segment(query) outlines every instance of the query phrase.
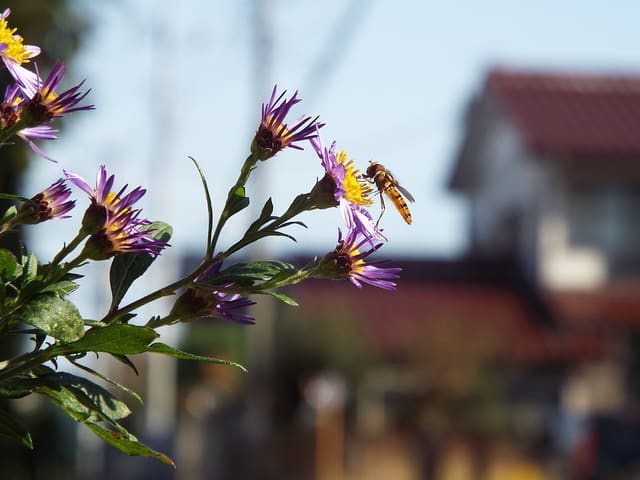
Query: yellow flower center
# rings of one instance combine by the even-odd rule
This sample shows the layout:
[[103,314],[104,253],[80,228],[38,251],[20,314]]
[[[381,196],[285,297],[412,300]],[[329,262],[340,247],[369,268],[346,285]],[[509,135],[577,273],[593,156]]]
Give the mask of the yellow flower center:
[[51,105],[55,102],[59,95],[54,91],[52,90],[42,91],[42,104],[47,105],[52,113],[64,113],[64,107],[51,108]]
[[119,199],[114,192],[109,192],[106,197],[104,202],[105,206],[109,207],[111,206],[115,206],[119,203]]
[[32,55],[32,52],[28,52],[26,48],[23,44],[23,40],[21,36],[15,34],[17,28],[10,29],[5,18],[0,21],[0,43],[3,43],[7,45],[7,49],[3,53],[4,56],[11,58],[21,64],[28,62]]
[[360,251],[356,248],[354,244],[348,245],[343,244],[337,248],[338,257],[337,260],[338,267],[342,270],[344,274],[349,275],[353,273],[358,273],[364,270],[365,263],[362,258],[355,260],[360,254]]
[[286,127],[281,123],[272,122],[274,117],[270,116],[266,118],[265,125],[271,131],[273,135],[279,139],[283,146],[283,147],[288,145],[291,139],[292,135]]
[[351,203],[364,206],[369,206],[373,204],[373,200],[369,196],[373,190],[372,188],[362,177],[359,170],[354,167],[353,159],[348,159],[347,152],[343,150],[336,154],[337,162],[345,166],[345,177],[343,183],[343,187],[345,191],[344,198]]

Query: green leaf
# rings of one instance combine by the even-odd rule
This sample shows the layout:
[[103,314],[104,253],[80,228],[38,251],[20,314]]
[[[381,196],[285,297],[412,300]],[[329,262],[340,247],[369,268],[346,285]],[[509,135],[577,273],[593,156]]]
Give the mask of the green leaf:
[[88,331],[80,340],[70,343],[55,346],[52,350],[56,355],[67,355],[72,353],[95,352],[105,352],[117,355],[123,355],[138,354],[146,352],[150,343],[160,336],[152,329],[148,327],[123,324],[117,324]]
[[273,291],[264,291],[258,293],[263,293],[267,294],[288,305],[296,307],[300,305],[295,301],[295,300],[288,296],[279,292]]
[[189,156],[189,157],[195,166],[198,172],[203,188],[205,194],[205,198],[207,207],[208,216],[207,239],[207,255],[209,256],[211,253],[210,249],[212,248],[211,244],[212,240],[213,230],[213,207],[210,192],[207,183],[206,179],[197,161],[193,157]]
[[28,284],[36,278],[38,269],[38,264],[35,254],[31,253],[27,256],[23,256],[22,262],[23,270],[23,285]]
[[236,367],[246,372],[247,370],[241,365],[235,362],[221,359],[196,355],[179,350],[162,343],[158,342],[149,346],[148,352],[163,354],[179,359],[203,361],[209,363],[222,364]]
[[[142,253],[125,253],[115,257],[112,263],[110,271],[110,283],[112,296],[111,309],[116,308],[134,281],[142,275],[154,261],[156,257]],[[158,240],[168,242],[172,235],[172,230],[171,226],[163,222],[158,221],[144,227],[145,230],[149,230],[152,237]]]
[[4,283],[11,280],[15,279],[17,275],[16,274],[18,270],[18,262],[14,255],[8,250],[4,249],[0,249],[0,280]]
[[118,424],[114,421],[127,417],[131,412],[126,404],[105,389],[87,379],[63,372],[60,372],[39,377],[46,385],[39,387],[37,391],[47,396],[53,402],[73,418],[82,421],[106,421],[114,426]]
[[33,450],[33,443],[30,435],[23,425],[16,421],[14,415],[11,414],[3,410],[0,410],[0,435],[11,438],[31,450]]
[[110,354],[113,358],[130,368],[136,375],[140,375],[135,365],[126,355],[114,354]]
[[79,286],[77,283],[70,280],[63,280],[47,286],[41,292],[49,292],[57,294],[61,297],[67,296],[79,288]]
[[31,200],[25,197],[20,196],[12,194],[4,193],[0,193],[0,199],[13,201],[20,202],[27,202],[31,201]]
[[297,268],[289,263],[278,261],[255,261],[257,262],[239,263],[235,264],[226,269],[207,277],[202,278],[197,282],[199,285],[212,286],[217,286],[232,283],[242,286],[251,286],[260,281],[266,281],[277,275],[286,274],[292,274],[296,272]]
[[131,396],[135,400],[141,405],[143,404],[142,398],[134,391],[126,387],[115,380],[100,373],[86,366],[72,360],[72,362],[75,366],[87,372],[120,389]]
[[15,320],[21,322],[31,325],[41,330],[47,334],[64,342],[72,342],[81,338],[84,332],[84,323],[75,305],[55,294],[42,294],[33,298],[25,305],[20,308],[14,316]]
[[[0,219],[0,225],[3,225],[11,220],[16,217],[17,213],[17,209],[16,206],[10,206],[4,213]],[[1,195],[3,194],[0,194],[0,198],[2,198]]]
[[265,203],[258,219],[252,223],[245,234],[245,237],[251,234],[256,232],[267,222],[278,217],[272,216],[273,208],[272,198],[269,198]]
[[159,452],[153,450],[141,443],[132,435],[128,433],[118,432],[106,429],[94,423],[86,423],[85,425],[99,437],[107,443],[125,453],[131,456],[139,456],[157,459],[175,468],[175,463],[167,456]]
[[21,376],[9,378],[0,382],[0,397],[7,398],[21,398],[30,394],[37,390],[37,388],[43,385],[43,382],[36,377],[28,377]]
[[232,194],[229,200],[227,210],[227,218],[237,213],[250,205],[250,198],[246,196],[246,192],[245,188],[241,186],[236,189]]

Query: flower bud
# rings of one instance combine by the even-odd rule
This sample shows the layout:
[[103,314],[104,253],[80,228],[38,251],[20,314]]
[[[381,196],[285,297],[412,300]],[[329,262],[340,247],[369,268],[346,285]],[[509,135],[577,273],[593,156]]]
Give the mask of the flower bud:
[[85,212],[82,221],[82,229],[89,235],[97,232],[104,228],[107,219],[108,211],[105,206],[92,202]]

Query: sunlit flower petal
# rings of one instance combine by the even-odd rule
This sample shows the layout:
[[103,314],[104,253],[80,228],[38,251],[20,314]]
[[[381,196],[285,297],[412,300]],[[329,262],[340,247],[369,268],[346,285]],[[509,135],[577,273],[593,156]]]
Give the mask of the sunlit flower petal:
[[[236,293],[229,293],[211,288],[203,285],[188,290],[177,299],[172,310],[171,315],[183,321],[187,321],[198,318],[218,318],[244,324],[255,324],[255,318],[243,312],[248,307],[256,303]],[[195,284],[207,277],[215,276],[220,270],[222,263],[218,262],[212,265],[196,279]],[[222,290],[233,288],[231,283],[218,287]]]
[[74,208],[75,200],[67,200],[71,194],[71,190],[67,186],[64,179],[59,179],[49,187],[32,197],[30,202],[25,202],[20,209],[20,214],[28,213],[28,216],[24,223],[39,223],[53,219],[61,219],[71,217],[65,214]]
[[362,282],[387,290],[396,290],[396,283],[391,280],[398,278],[401,268],[382,268],[388,261],[365,261],[365,259],[379,249],[382,243],[376,245],[365,251],[360,250],[370,245],[370,240],[358,230],[351,230],[343,240],[341,231],[339,231],[339,237],[336,249],[325,256],[320,263],[313,275],[315,278],[348,279],[358,288],[362,288]]
[[131,208],[146,192],[143,188],[137,187],[125,195],[128,185],[123,186],[116,194],[112,189],[115,179],[114,175],[108,176],[104,164],[99,168],[95,187],[91,187],[83,178],[76,174],[65,171],[66,178],[90,196],[91,204],[85,213],[82,223],[86,232],[91,235],[85,248],[90,250],[90,258],[103,259],[116,254],[126,252],[133,252],[144,253],[154,256],[159,255],[161,251],[169,245],[165,242],[154,238],[150,229],[151,221],[139,218],[141,210]]
[[276,97],[277,85],[275,85],[268,103],[262,105],[262,112],[261,121],[251,146],[252,153],[260,160],[266,160],[285,148],[303,149],[297,144],[317,136],[317,128],[321,128],[324,124],[318,122],[318,117],[302,116],[289,125],[286,120],[291,108],[301,100],[297,96],[297,90],[289,100],[285,98],[286,90]]

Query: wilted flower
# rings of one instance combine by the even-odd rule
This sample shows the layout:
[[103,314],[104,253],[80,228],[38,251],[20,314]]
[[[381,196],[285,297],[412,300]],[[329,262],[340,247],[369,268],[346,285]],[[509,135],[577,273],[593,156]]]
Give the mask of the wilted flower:
[[15,33],[18,29],[14,28],[10,28],[6,19],[11,13],[10,9],[6,8],[0,15],[0,56],[9,70],[13,66],[28,62],[32,58],[36,56],[40,53],[40,48],[36,46],[23,44],[23,38]]
[[[359,250],[364,246],[370,244],[370,240],[358,230],[350,230],[346,238],[342,239],[342,232],[339,230],[339,237],[336,249],[328,254],[322,259],[313,276],[317,278],[342,279],[349,279],[357,288],[362,288],[362,282],[388,290],[396,290],[396,285],[391,279],[397,278],[401,268],[381,268],[387,261],[373,261],[366,262],[365,259],[381,247],[381,243],[365,251]],[[358,239],[362,235],[362,239]]]
[[128,252],[146,253],[153,256],[158,255],[168,244],[152,237],[150,228],[151,222],[145,219],[139,219],[140,209],[131,208],[147,191],[138,186],[124,196],[127,184],[116,193],[111,190],[115,179],[114,175],[107,177],[106,169],[103,164],[99,169],[96,182],[96,187],[92,188],[83,178],[70,172],[64,171],[67,178],[91,197],[91,204],[85,213],[82,223],[85,232],[91,235],[84,249],[89,257],[97,260],[104,259],[119,253]]
[[257,159],[264,160],[270,158],[280,151],[288,147],[301,150],[303,148],[295,144],[313,138],[317,135],[317,129],[325,125],[318,122],[318,117],[312,118],[308,116],[302,116],[291,125],[286,124],[286,118],[292,106],[301,101],[297,96],[297,90],[290,99],[284,98],[286,90],[276,97],[277,85],[273,89],[269,103],[262,105],[262,112],[261,121],[251,146],[251,151]]
[[59,179],[49,187],[32,197],[30,202],[25,202],[20,209],[19,216],[24,216],[23,223],[40,223],[48,220],[55,219],[69,218],[70,216],[64,215],[75,207],[75,200],[67,200],[72,192],[65,183],[65,179]]

